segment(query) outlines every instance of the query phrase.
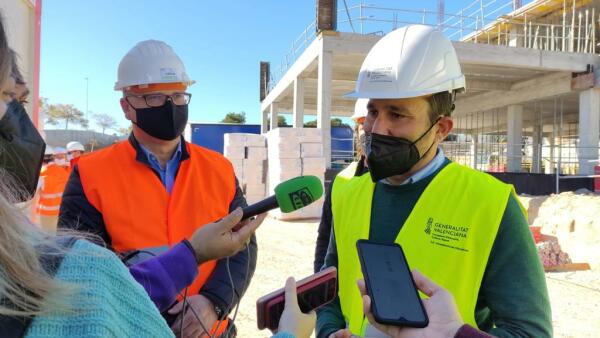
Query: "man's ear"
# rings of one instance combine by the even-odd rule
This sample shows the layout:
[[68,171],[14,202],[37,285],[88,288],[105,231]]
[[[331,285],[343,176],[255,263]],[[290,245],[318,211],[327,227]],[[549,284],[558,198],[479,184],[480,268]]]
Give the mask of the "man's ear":
[[136,112],[135,111],[131,106],[125,99],[126,98],[121,98],[120,100],[120,104],[125,116],[127,120],[134,122],[137,122]]
[[453,128],[453,121],[451,117],[447,116],[442,116],[438,122],[438,129],[436,137],[438,140],[438,142],[442,142],[451,132]]

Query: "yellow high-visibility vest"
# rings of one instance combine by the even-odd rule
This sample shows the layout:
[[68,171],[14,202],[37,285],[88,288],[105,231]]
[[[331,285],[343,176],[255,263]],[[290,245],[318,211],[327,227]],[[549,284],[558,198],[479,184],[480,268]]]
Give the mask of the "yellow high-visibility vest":
[[[451,162],[435,176],[420,197],[395,240],[403,249],[411,269],[417,269],[429,278],[449,291],[454,297],[463,320],[472,326],[477,327],[474,314],[480,287],[489,256],[510,195],[515,193],[512,186],[504,183],[487,174]],[[357,279],[363,278],[355,242],[360,239],[368,239],[371,219],[371,206],[375,186],[369,173],[355,178],[352,172],[339,173],[335,180],[332,192],[332,208],[334,229],[338,258],[338,293],[343,314],[351,332],[356,335],[364,335],[368,322],[363,314],[362,299],[356,284]]]

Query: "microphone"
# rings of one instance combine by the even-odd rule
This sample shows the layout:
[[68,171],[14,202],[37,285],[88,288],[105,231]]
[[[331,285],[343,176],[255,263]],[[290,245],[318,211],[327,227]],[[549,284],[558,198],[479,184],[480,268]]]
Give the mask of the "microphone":
[[276,194],[242,209],[243,213],[242,221],[254,216],[279,207],[283,213],[289,213],[307,206],[320,198],[323,194],[323,187],[321,181],[315,176],[310,175],[306,176],[300,176],[281,183],[274,188]]

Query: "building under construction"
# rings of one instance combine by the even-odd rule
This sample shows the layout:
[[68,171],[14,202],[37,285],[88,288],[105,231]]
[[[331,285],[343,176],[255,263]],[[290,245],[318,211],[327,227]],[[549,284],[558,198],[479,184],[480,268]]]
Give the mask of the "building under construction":
[[477,0],[456,13],[445,13],[443,0],[436,11],[416,11],[339,1],[340,9],[335,0],[318,0],[316,18],[293,43],[281,64],[273,67],[268,63],[261,63],[261,106],[263,131],[270,118],[271,128],[277,128],[277,114],[292,114],[294,127],[302,127],[305,115],[316,115],[318,127],[322,128],[325,155],[331,164],[330,119],[335,116],[348,117],[353,113],[355,100],[343,98],[343,94],[353,91],[362,62],[373,45],[387,32],[408,24],[424,24],[437,27],[453,40],[467,83],[467,91],[458,95],[454,115],[455,132],[443,145],[446,155],[453,160],[481,170],[507,172],[557,173],[584,176],[593,174],[599,157],[600,95],[598,71],[600,67],[600,0],[536,0],[532,2],[512,0]]

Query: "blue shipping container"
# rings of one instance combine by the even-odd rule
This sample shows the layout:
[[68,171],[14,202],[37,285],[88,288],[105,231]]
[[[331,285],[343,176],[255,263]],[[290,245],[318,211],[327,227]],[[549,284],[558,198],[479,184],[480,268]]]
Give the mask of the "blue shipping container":
[[[238,124],[216,123],[191,123],[191,139],[192,143],[223,153],[224,151],[224,134],[229,133],[244,133],[261,134],[261,126],[257,124]],[[332,161],[351,160],[353,155],[353,131],[350,127],[331,127],[331,134]]]
[[198,145],[205,147],[223,154],[224,150],[224,134],[229,133],[245,133],[260,134],[261,130],[261,125],[245,124],[210,123],[191,123],[191,142]]

